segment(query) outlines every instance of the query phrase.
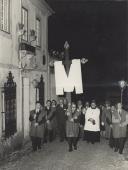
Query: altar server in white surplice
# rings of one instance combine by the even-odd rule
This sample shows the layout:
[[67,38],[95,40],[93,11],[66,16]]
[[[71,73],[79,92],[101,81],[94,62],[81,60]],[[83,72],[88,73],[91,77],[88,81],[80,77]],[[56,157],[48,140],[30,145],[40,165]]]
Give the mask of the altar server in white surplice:
[[90,141],[93,145],[95,142],[99,142],[100,140],[100,111],[98,107],[97,109],[96,102],[93,100],[91,103],[91,107],[88,108],[85,115],[85,119],[84,132],[84,139],[89,143]]

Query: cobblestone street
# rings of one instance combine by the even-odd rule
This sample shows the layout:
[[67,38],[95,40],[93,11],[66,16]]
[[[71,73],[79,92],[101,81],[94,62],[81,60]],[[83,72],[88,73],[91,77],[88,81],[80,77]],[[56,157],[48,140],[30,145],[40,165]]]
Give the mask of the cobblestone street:
[[[127,170],[128,168],[128,162],[125,158],[126,153],[122,155],[120,155],[109,148],[106,141],[102,140],[101,141],[100,145],[99,143],[92,145],[93,144],[88,144],[84,141],[80,141],[78,145],[78,150],[72,152],[68,152],[68,147],[66,142],[62,143],[55,141],[53,143],[49,143],[43,146],[42,150],[39,152],[32,153],[32,152],[16,161],[12,162],[8,162],[7,164],[0,167],[0,170]],[[124,152],[126,152],[127,152],[125,148]]]

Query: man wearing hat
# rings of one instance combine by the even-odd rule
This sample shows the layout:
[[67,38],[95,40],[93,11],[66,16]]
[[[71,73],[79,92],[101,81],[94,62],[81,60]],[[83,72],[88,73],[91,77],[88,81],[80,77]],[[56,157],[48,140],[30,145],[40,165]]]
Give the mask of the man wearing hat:
[[87,110],[85,115],[85,119],[84,134],[85,140],[89,143],[90,141],[93,145],[95,142],[99,142],[100,140],[100,112],[99,108],[97,108],[95,100],[92,100],[91,105]]

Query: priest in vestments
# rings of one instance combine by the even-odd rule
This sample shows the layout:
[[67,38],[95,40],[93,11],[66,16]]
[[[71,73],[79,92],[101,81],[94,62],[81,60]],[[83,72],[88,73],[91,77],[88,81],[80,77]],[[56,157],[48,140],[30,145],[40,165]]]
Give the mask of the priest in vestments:
[[87,109],[85,116],[84,134],[84,136],[85,140],[89,143],[90,141],[93,145],[96,142],[100,142],[100,111],[98,107],[97,109],[96,102],[94,100],[91,102],[91,106]]

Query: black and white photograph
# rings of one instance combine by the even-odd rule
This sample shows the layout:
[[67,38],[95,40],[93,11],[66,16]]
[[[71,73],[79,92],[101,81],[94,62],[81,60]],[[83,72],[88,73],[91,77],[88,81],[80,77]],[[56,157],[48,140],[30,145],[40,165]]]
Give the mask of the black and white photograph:
[[0,0],[0,170],[128,170],[128,0]]

